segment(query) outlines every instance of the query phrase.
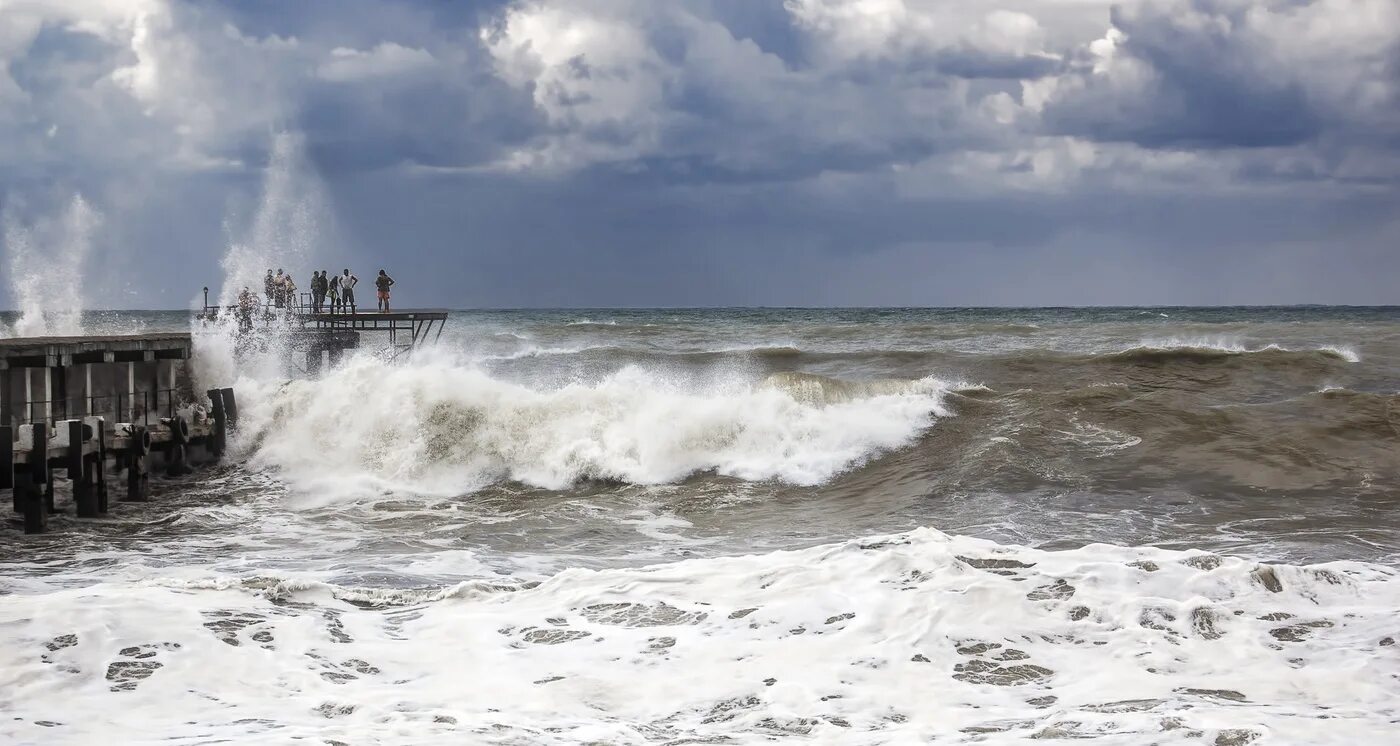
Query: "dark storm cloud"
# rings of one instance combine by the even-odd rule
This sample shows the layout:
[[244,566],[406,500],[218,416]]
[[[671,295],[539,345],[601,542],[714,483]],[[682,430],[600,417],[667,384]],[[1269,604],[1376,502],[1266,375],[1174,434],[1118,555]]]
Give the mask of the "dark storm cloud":
[[[111,305],[182,305],[203,282],[214,283],[225,246],[247,239],[272,173],[294,167],[298,184],[324,195],[316,261],[377,263],[387,250],[404,266],[395,275],[425,303],[456,305],[820,303],[1126,302],[1140,289],[1145,301],[1294,300],[1394,300],[1374,279],[1399,231],[1390,215],[1400,169],[1400,15],[1393,0],[1141,0],[1089,16],[1081,6],[1024,0],[993,8],[941,0],[531,0],[461,3],[374,0],[187,4],[156,0],[104,3],[58,1],[0,7],[0,206],[11,224],[28,224],[80,193],[105,217],[94,241],[103,271],[94,286]],[[1326,285],[1308,282],[1324,246],[1335,255]],[[273,153],[278,133],[295,133],[296,159]],[[128,258],[137,254],[170,271],[142,271]]]

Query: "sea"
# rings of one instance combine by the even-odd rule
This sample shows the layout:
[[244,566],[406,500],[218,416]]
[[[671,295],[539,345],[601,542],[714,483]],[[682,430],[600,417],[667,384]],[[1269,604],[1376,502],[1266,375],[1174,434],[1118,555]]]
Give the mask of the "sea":
[[1275,308],[518,310],[452,312],[436,344],[394,359],[367,336],[360,352],[312,378],[288,364],[271,329],[250,340],[181,312],[86,312],[87,333],[194,330],[196,385],[235,387],[242,419],[225,462],[179,478],[154,477],[150,503],[119,503],[101,520],[55,516],[50,534],[31,536],[0,524],[0,742],[22,744],[153,743],[368,744],[895,744],[1087,739],[1103,744],[1400,744],[1400,308]]

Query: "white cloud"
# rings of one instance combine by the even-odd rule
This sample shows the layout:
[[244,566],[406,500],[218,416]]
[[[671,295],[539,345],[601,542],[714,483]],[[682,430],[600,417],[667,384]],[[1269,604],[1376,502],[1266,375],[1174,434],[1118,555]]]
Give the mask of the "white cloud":
[[506,157],[507,165],[515,169],[567,167],[636,156],[655,149],[668,111],[666,91],[680,73],[656,53],[625,3],[578,3],[560,7],[539,4],[511,7],[494,27],[482,29],[482,40],[494,60],[496,72],[511,85],[530,90],[535,105],[557,135]]
[[431,68],[437,61],[427,50],[407,47],[391,42],[383,42],[368,50],[361,50],[343,47],[337,47],[330,51],[329,59],[319,66],[317,73],[322,79],[340,83],[348,83],[406,75]]
[[785,5],[795,25],[807,32],[809,43],[824,64],[834,66],[873,61],[897,62],[907,65],[926,64],[961,76],[1015,77],[1027,70],[1045,69],[1060,57],[1046,48],[1047,33],[1033,15],[1003,8],[984,13],[980,5],[948,1],[908,3],[904,0],[786,0]]

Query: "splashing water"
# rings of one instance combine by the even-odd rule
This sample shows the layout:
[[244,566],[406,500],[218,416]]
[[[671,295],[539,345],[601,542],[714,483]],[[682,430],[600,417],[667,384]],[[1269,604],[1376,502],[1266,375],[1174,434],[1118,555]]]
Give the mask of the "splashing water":
[[11,212],[4,217],[4,234],[9,263],[11,291],[21,314],[12,332],[16,336],[77,335],[83,333],[81,317],[84,305],[83,265],[90,252],[93,233],[102,220],[101,214],[92,208],[81,195],[75,195],[61,217],[40,219],[26,226]]
[[269,269],[283,268],[298,277],[308,272],[325,235],[326,225],[331,222],[329,208],[321,181],[305,158],[304,139],[300,134],[283,132],[274,136],[269,163],[264,175],[261,197],[250,226],[241,238],[231,238],[227,252],[221,261],[224,283],[219,296],[220,304],[235,304],[240,290],[245,286],[257,294],[261,292],[264,273]]
[[[323,252],[334,221],[321,179],[305,156],[304,138],[299,133],[281,132],[274,136],[257,207],[245,231],[232,228],[237,221],[231,216],[224,224],[230,237],[227,250],[220,262],[224,277],[217,304],[227,307],[237,305],[240,291],[246,287],[261,303],[264,274],[270,269],[283,268],[306,289],[314,259]],[[274,325],[259,330],[257,349],[250,348],[236,331],[235,314],[226,314],[199,331],[195,341],[201,360],[200,379],[223,385],[241,378],[263,380],[286,378],[287,346]]]

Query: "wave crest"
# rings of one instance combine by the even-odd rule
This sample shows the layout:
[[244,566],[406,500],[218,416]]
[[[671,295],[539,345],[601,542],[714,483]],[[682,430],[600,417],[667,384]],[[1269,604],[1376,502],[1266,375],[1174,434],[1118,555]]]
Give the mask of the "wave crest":
[[1180,362],[1207,364],[1246,358],[1266,362],[1284,364],[1309,361],[1329,363],[1338,362],[1356,363],[1360,361],[1360,356],[1351,349],[1333,346],[1301,349],[1292,349],[1273,344],[1253,348],[1238,344],[1196,340],[1192,341],[1169,340],[1162,342],[1149,341],[1130,348],[1103,356],[1103,359],[1116,362],[1150,364],[1166,364]]
[[758,385],[737,381],[702,389],[678,384],[632,366],[593,384],[575,384],[544,391],[494,379],[478,370],[443,364],[387,365],[360,359],[318,381],[293,381],[260,396],[249,406],[244,437],[256,463],[277,468],[313,493],[361,494],[403,489],[428,494],[459,495],[503,480],[559,490],[586,479],[642,484],[672,483],[703,471],[752,480],[773,480],[802,485],[818,484],[878,454],[905,445],[947,412],[942,402],[951,385],[936,379],[858,384],[813,377],[781,376]]

